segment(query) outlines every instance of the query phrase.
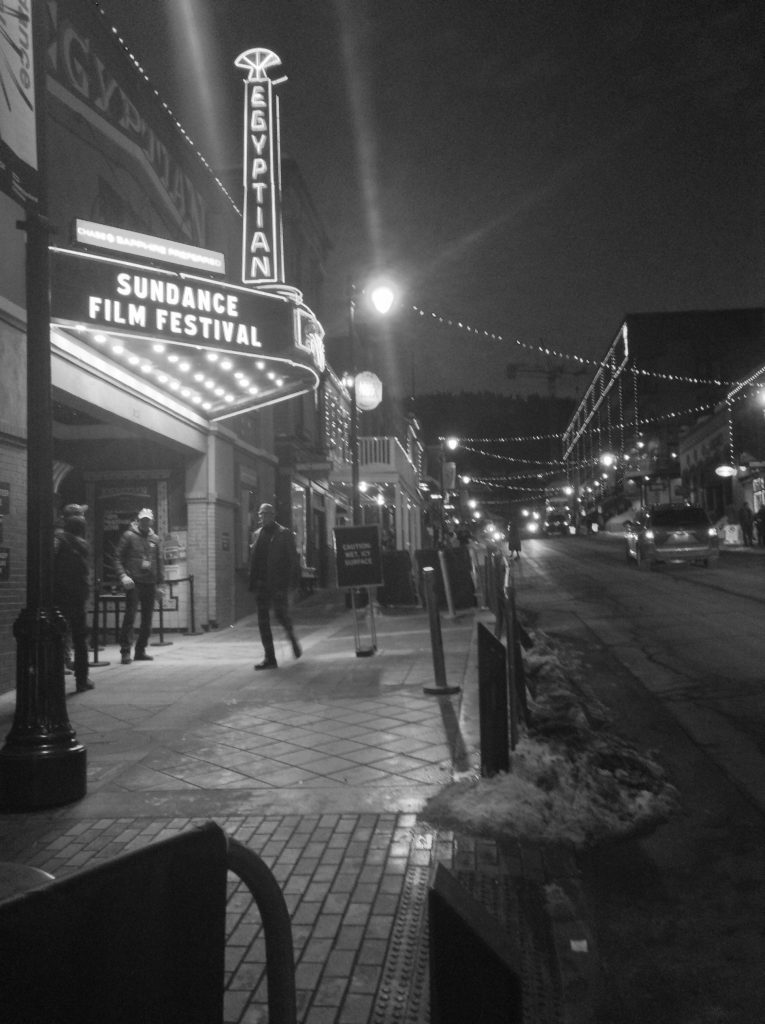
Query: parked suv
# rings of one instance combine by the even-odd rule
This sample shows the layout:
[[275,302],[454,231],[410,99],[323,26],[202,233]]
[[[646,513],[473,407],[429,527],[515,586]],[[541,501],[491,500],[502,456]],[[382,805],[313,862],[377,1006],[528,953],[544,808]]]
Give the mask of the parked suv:
[[706,566],[715,564],[719,556],[719,540],[718,535],[707,514],[701,507],[686,505],[663,505],[640,509],[635,520],[624,522],[627,561],[634,559],[639,568],[653,567],[657,563],[672,563],[697,562]]

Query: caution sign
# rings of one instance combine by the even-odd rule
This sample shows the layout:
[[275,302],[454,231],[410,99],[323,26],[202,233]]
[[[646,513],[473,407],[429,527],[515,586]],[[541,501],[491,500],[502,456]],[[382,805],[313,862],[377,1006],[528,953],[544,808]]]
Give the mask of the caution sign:
[[337,559],[338,587],[343,588],[381,586],[383,582],[382,573],[381,546],[379,525],[367,526],[338,527],[334,529]]

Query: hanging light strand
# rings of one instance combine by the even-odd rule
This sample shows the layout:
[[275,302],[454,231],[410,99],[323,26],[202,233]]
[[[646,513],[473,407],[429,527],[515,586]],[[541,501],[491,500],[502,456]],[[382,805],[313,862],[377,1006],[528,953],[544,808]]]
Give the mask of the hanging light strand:
[[[528,352],[594,367],[608,367],[608,362],[581,356],[574,353],[569,353],[541,345],[528,344],[518,339],[508,339],[501,334],[472,326],[461,321],[446,317],[434,312],[428,312],[415,305],[410,308],[417,316],[486,340],[513,345]],[[682,383],[703,384],[722,387],[736,384],[737,382],[714,378],[699,378],[642,369],[633,369],[633,373],[674,383]]]
[[[165,111],[190,147],[194,150],[196,156],[211,175],[217,186],[237,214],[241,217],[243,213],[225,186],[217,176],[209,163],[169,106],[161,97],[158,91],[153,85],[145,70],[131,51],[115,26],[111,24],[111,33],[115,36],[123,51],[152,91]],[[107,16],[102,7],[96,0],[91,0],[91,2],[105,20]]]

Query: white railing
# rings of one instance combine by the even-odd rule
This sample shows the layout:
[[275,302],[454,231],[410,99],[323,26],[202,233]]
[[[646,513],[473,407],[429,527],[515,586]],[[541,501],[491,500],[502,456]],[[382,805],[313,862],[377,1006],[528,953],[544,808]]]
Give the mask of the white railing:
[[359,437],[359,466],[370,474],[375,472],[397,474],[411,489],[416,489],[419,483],[417,469],[404,448],[395,437],[387,436]]

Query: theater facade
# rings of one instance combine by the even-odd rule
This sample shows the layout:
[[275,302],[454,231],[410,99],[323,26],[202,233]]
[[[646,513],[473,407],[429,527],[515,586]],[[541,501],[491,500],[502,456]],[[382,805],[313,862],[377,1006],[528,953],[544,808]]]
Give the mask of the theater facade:
[[[49,4],[46,114],[48,211],[53,230],[50,242],[51,372],[53,405],[54,511],[71,502],[88,504],[97,591],[109,593],[115,583],[114,544],[139,507],[153,507],[166,553],[168,579],[178,581],[164,619],[167,628],[187,628],[192,611],[197,629],[229,624],[251,609],[243,572],[256,508],[263,500],[278,501],[282,491],[274,439],[274,411],[290,402],[313,406],[324,370],[323,329],[296,282],[285,281],[281,167],[275,94],[269,75],[279,59],[265,50],[247,50],[231,73],[244,79],[244,126],[254,148],[239,197],[231,194],[192,145],[96,4],[59,0]],[[0,266],[0,667],[0,691],[14,685],[15,655],[12,624],[26,596],[27,404],[35,405],[35,381],[26,379],[25,233],[17,227],[24,213],[11,195],[0,193],[0,224],[4,254]],[[319,281],[326,241],[310,220],[290,217],[291,230],[313,234],[301,251],[315,254],[305,276]]]

